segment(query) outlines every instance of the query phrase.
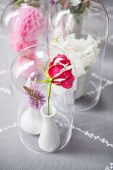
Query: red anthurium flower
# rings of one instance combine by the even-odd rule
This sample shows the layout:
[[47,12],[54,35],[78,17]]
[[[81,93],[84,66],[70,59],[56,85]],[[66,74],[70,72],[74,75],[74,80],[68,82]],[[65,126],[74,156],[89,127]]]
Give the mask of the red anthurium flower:
[[75,81],[75,77],[72,73],[72,69],[70,60],[63,54],[59,54],[51,61],[53,62],[50,62],[47,72],[47,76],[51,79],[52,79],[52,83],[57,84],[55,85],[59,85],[67,89],[71,88],[73,85],[74,79]]

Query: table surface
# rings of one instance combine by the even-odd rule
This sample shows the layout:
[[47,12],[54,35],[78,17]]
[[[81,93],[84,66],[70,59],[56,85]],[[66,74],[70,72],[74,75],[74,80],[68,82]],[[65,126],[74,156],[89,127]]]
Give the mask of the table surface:
[[[7,67],[5,57],[7,54],[6,46],[0,36],[0,48],[4,52],[4,56],[0,53],[1,62],[0,63],[0,170],[98,170],[113,169],[112,166],[110,169],[110,163],[113,163],[113,56],[112,58],[113,52],[113,0],[105,0],[103,1],[107,8],[110,18],[110,22],[109,37],[105,57],[104,77],[103,82],[103,88],[101,97],[99,102],[92,110],[85,112],[76,113],[74,121],[75,128],[73,129],[73,133],[72,138],[70,142],[65,149],[57,153],[51,154],[43,154],[39,153],[37,154],[30,151],[21,143],[18,136],[16,127],[17,111],[18,103],[14,95],[11,97],[7,76],[8,78]],[[0,0],[0,9],[5,0]]]

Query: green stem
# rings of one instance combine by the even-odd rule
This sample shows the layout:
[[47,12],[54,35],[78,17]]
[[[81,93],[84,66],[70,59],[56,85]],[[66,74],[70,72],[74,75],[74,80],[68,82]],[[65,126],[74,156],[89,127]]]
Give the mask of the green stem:
[[48,115],[52,114],[50,112],[50,99],[52,86],[52,80],[54,79],[49,79],[49,78],[45,80],[36,80],[37,83],[48,83],[49,84],[48,89]]
[[50,112],[50,101],[51,91],[52,85],[52,81],[51,81],[48,88],[48,115],[52,114]]
[[36,83],[48,83],[48,79],[44,80],[36,80]]

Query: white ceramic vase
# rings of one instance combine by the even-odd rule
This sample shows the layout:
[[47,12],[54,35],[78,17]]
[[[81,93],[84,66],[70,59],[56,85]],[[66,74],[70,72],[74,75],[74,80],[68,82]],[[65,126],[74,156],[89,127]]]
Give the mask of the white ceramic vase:
[[40,112],[31,108],[32,107],[28,107],[28,108],[29,109],[25,110],[20,119],[20,127],[26,132],[33,135],[37,135],[40,134],[42,123],[42,118]]
[[52,152],[57,150],[60,146],[60,137],[58,129],[56,123],[54,119],[56,112],[56,108],[55,110],[54,106],[51,105],[50,111],[51,109],[51,115],[48,115],[47,106],[47,104],[43,106],[41,110],[42,120],[43,120],[42,125],[41,134],[40,134],[38,143],[40,148],[44,151],[47,152]]

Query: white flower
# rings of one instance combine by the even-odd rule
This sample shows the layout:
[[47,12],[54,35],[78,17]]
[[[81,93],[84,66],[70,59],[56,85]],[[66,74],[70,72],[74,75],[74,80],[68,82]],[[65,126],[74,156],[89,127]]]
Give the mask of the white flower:
[[75,34],[70,34],[66,36],[64,40],[64,38],[65,37],[61,36],[51,41],[51,45],[60,48],[58,49],[56,49],[52,47],[51,50],[51,56],[56,56],[54,55],[60,51],[58,50],[60,49],[68,56],[74,65],[76,69],[78,77],[86,73],[87,71],[92,65],[96,60],[98,56],[100,51],[99,46],[99,44],[100,42],[96,40],[90,35],[88,35],[87,39],[82,39],[84,38],[78,39],[76,38]]
[[81,0],[71,0],[69,1],[73,4],[72,5],[76,6],[81,3]]

